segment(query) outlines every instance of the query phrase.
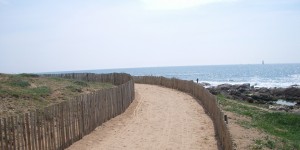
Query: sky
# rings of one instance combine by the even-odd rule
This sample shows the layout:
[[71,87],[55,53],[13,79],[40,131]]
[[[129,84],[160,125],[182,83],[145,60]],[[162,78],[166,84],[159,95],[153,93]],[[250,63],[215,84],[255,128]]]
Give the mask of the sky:
[[122,68],[148,67],[171,66],[202,65],[237,64],[260,64],[263,59],[266,63],[300,63],[300,0],[116,0],[112,1],[102,0],[53,0],[49,1],[37,0],[0,0],[0,72],[5,73],[42,72]]

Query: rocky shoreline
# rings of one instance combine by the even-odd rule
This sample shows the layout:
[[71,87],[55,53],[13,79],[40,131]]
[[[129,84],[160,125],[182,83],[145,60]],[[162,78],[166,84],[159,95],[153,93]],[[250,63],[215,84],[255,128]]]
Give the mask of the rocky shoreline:
[[[207,88],[212,94],[216,95],[220,94],[228,98],[233,99],[248,101],[249,103],[266,104],[270,104],[269,109],[271,109],[289,111],[293,109],[299,109],[300,107],[300,89],[299,85],[293,85],[289,87],[285,88],[279,88],[273,87],[275,88],[258,87],[250,86],[250,83],[231,85],[233,84],[223,84],[216,86],[212,86],[211,87],[209,83],[199,83],[201,84]],[[288,101],[292,101],[296,103],[294,106],[275,105],[277,100],[278,100],[281,99]]]

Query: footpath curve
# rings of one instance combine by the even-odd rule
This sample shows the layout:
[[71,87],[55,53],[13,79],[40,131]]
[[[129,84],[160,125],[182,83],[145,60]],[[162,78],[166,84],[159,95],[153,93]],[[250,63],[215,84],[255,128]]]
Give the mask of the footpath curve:
[[217,141],[215,135],[214,126],[212,121],[201,106],[197,102],[194,98],[187,94],[176,90],[152,85],[136,84],[135,86],[136,98],[126,111],[122,114],[112,119],[98,127],[93,132],[71,145],[68,149],[73,150],[78,150],[119,149],[201,149],[211,149],[213,150],[218,149]]

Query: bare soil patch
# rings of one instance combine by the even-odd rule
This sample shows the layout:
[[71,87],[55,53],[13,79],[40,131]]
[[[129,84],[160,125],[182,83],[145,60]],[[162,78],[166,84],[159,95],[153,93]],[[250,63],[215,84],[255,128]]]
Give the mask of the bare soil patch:
[[229,130],[232,136],[234,145],[237,150],[242,150],[240,149],[248,150],[255,149],[254,147],[256,143],[255,144],[255,140],[258,140],[263,139],[267,137],[267,134],[257,129],[253,128],[247,126],[247,122],[249,122],[252,120],[248,118],[247,117],[235,114],[231,112],[225,111],[224,111],[226,115],[227,115],[229,119],[229,123],[228,124]]

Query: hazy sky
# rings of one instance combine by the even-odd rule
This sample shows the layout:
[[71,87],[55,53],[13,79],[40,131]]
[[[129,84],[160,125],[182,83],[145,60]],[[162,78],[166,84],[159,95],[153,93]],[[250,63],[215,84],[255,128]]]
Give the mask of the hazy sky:
[[300,63],[300,0],[112,0],[51,0],[47,1],[41,0],[0,0],[0,72],[10,73],[59,71],[116,68],[124,68],[158,66],[206,65],[225,64],[258,64],[263,60],[267,63]]

